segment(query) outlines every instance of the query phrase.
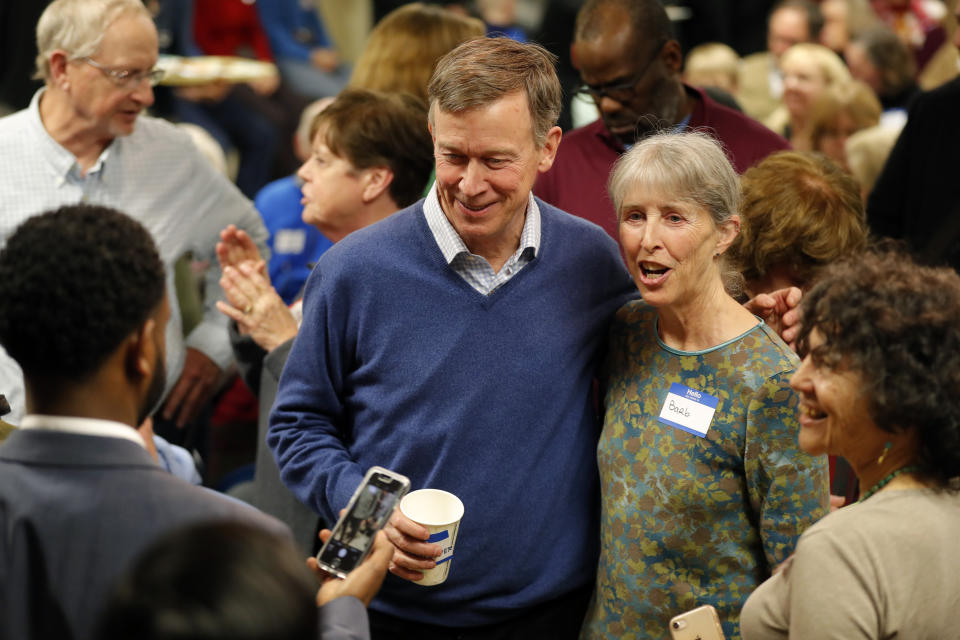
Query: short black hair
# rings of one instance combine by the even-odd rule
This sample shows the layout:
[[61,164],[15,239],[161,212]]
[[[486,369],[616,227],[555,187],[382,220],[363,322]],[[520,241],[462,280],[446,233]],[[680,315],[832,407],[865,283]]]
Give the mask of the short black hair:
[[152,237],[141,224],[124,214],[103,206],[78,204],[66,206],[32,217],[18,227],[0,253],[0,342],[29,378],[81,382],[94,373],[129,334],[141,326],[162,301],[165,290],[165,271]]
[[119,580],[107,600],[94,637],[103,640],[134,637],[138,640],[314,640],[317,636],[316,578],[312,576],[290,541],[245,524],[225,522],[193,525],[162,536],[138,559],[130,571]]
[[781,0],[770,10],[769,17],[781,9],[798,9],[804,12],[806,17],[808,32],[808,36],[811,42],[818,42],[820,34],[825,24],[825,19],[819,4],[810,0]]
[[859,374],[865,386],[870,416],[878,427],[893,434],[916,428],[919,446],[917,463],[923,473],[945,486],[960,474],[960,276],[950,268],[922,267],[901,251],[885,246],[861,256],[846,259],[825,268],[817,284],[803,297],[799,350],[802,355],[808,353],[810,333],[816,328],[824,338],[824,343],[811,352],[814,361],[827,366],[844,366]]
[[608,24],[606,20],[600,19],[601,10],[610,7],[617,7],[623,10],[628,16],[634,41],[633,46],[640,48],[646,43],[651,42],[651,48],[676,38],[674,28],[665,9],[659,0],[587,0],[577,14],[575,26],[575,40],[589,40],[603,36],[603,30]]

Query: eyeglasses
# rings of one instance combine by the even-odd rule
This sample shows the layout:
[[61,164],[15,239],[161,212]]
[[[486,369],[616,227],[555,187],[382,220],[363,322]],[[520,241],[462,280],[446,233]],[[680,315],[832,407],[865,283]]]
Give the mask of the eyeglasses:
[[80,57],[79,60],[97,69],[117,86],[127,89],[133,89],[139,87],[142,82],[146,79],[149,83],[151,87],[156,86],[164,76],[164,70],[156,68],[148,70],[138,70],[116,69],[106,67],[100,64],[88,57]]
[[663,48],[668,41],[663,41],[657,47],[654,54],[637,74],[625,81],[617,81],[601,85],[592,85],[584,83],[577,87],[576,94],[589,94],[598,104],[603,97],[608,97],[620,103],[628,102],[635,97],[637,86],[658,58]]

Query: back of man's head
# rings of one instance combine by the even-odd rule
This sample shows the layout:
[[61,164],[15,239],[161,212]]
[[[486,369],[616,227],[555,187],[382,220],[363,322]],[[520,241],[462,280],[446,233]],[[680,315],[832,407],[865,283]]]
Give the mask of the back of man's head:
[[258,529],[237,523],[212,523],[192,526],[164,536],[142,555],[127,575],[118,582],[106,604],[95,637],[101,640],[136,638],[140,640],[312,640],[317,637],[317,610],[315,598],[315,581],[290,543]]
[[429,85],[430,117],[433,122],[435,108],[450,113],[458,113],[491,105],[509,94],[521,90],[525,91],[532,121],[534,140],[539,147],[544,143],[550,130],[557,122],[562,106],[562,90],[555,69],[556,57],[539,45],[519,43],[507,38],[481,38],[468,41],[444,56],[437,64]]
[[320,130],[324,131],[325,144],[335,154],[347,160],[357,169],[385,166],[389,168],[394,176],[388,188],[393,202],[399,207],[409,206],[421,197],[433,168],[433,147],[427,124],[426,106],[420,98],[404,93],[388,93],[359,89],[348,89],[341,92],[334,101],[317,115],[311,127],[311,139]]
[[66,51],[70,58],[90,57],[96,53],[106,29],[120,16],[129,13],[140,14],[150,19],[149,13],[141,0],[54,0],[45,10],[39,19],[36,30],[37,54],[35,79],[50,80],[49,60],[51,53],[58,49]]
[[27,379],[69,382],[82,382],[95,372],[126,337],[140,327],[163,300],[165,289],[164,267],[150,234],[140,223],[117,211],[105,207],[88,205],[69,205],[28,219],[13,234],[0,254],[0,343],[18,363]]
[[610,10],[619,10],[626,14],[633,37],[635,46],[639,47],[648,42],[663,42],[676,38],[673,26],[662,4],[657,0],[588,0],[577,14],[574,35],[575,40],[590,40],[601,39],[608,35],[613,25],[610,17],[618,15]]

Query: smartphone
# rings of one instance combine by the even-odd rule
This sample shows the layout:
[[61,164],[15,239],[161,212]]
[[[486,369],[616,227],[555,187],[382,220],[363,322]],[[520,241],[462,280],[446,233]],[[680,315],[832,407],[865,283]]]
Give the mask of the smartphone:
[[386,524],[396,506],[409,489],[410,485],[409,479],[402,475],[378,466],[370,468],[351,498],[345,511],[336,524],[329,539],[318,552],[317,559],[319,566],[329,573],[344,578],[363,561],[372,547],[376,535]]
[[710,605],[705,605],[674,617],[669,624],[672,640],[725,640],[721,625],[716,610]]

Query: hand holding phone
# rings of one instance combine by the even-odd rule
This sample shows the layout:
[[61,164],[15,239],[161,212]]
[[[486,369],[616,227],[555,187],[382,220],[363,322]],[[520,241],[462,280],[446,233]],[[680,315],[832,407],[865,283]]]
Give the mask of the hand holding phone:
[[377,534],[387,522],[403,495],[409,490],[410,482],[406,477],[375,465],[369,470],[353,495],[345,511],[336,524],[330,537],[319,551],[317,561],[320,568],[333,575],[344,578],[363,561],[372,547]]
[[[317,606],[322,606],[334,599],[346,596],[356,597],[368,606],[379,590],[386,575],[393,556],[394,548],[383,532],[379,532],[376,537],[370,554],[344,579],[334,577],[322,570],[314,557],[308,558],[308,565],[323,583],[316,595]],[[319,534],[322,541],[326,542],[333,534],[329,529],[323,529]]]

